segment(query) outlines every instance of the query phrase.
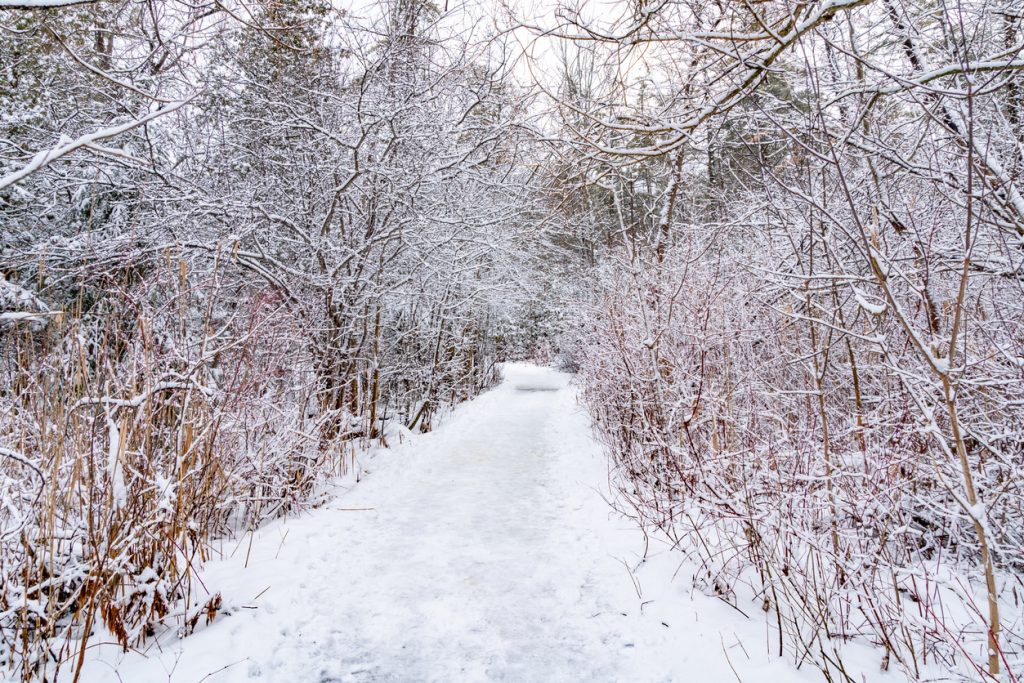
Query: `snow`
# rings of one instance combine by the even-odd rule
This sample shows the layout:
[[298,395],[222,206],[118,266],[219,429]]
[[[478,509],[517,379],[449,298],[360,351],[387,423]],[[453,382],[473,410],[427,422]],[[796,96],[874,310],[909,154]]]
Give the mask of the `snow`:
[[[82,149],[86,149],[102,140],[119,135],[145,125],[164,115],[177,110],[191,102],[195,96],[182,100],[169,103],[136,119],[95,131],[73,140],[62,134],[57,146],[51,149],[38,151],[33,157],[32,161],[16,171],[0,177],[0,190],[19,182],[55,160]],[[6,7],[24,7],[24,0],[19,0],[17,5],[8,4]],[[48,5],[37,4],[36,7],[43,7]],[[0,9],[6,6],[0,3]]]
[[856,300],[859,306],[869,314],[877,316],[882,314],[886,311],[886,306],[884,303],[878,304],[870,302],[863,293],[856,288],[852,288]]
[[120,458],[123,444],[120,431],[114,419],[108,414],[106,418],[108,429],[108,473],[111,478],[114,503],[116,508],[123,508],[127,500],[127,493]]
[[[644,537],[631,521],[610,510],[606,460],[595,443],[565,374],[526,365],[508,365],[503,384],[459,408],[430,435],[400,434],[402,443],[363,458],[364,479],[309,514],[269,524],[249,536],[224,544],[225,558],[209,564],[200,578],[211,595],[221,591],[225,608],[214,622],[181,641],[171,628],[144,651],[122,655],[116,645],[97,644],[86,653],[84,683],[114,681],[329,683],[345,681],[736,681],[817,681],[816,672],[769,654],[770,621],[754,606],[749,620],[731,606],[692,590],[692,568],[681,563],[681,554],[653,543],[643,563]],[[865,680],[904,680],[896,674],[880,674],[875,656]]]
[[17,284],[7,280],[4,274],[0,272],[0,323],[24,321],[45,325],[51,317],[56,317],[56,313],[50,311],[48,306],[31,292]]
[[94,0],[0,0],[0,9],[42,9],[66,7],[94,2]]

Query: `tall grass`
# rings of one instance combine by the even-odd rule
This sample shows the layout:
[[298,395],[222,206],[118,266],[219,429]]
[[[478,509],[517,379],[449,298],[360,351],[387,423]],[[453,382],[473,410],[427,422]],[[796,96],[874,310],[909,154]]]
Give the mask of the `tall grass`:
[[[470,397],[494,376],[483,336],[467,336],[463,346],[421,321],[407,329],[370,327],[353,353],[343,382],[347,399],[329,407],[322,399],[326,391],[310,342],[318,332],[293,314],[272,289],[254,284],[223,266],[191,262],[165,253],[141,268],[82,281],[70,291],[64,311],[45,322],[15,322],[0,330],[0,594],[0,662],[25,682],[68,673],[77,680],[91,638],[112,639],[128,650],[170,627],[184,635],[216,617],[222,605],[216,586],[202,584],[196,568],[216,554],[214,540],[250,529],[264,520],[316,503],[325,477],[348,474],[355,452],[382,437],[384,421],[419,413],[420,428],[427,428],[438,406]],[[420,376],[402,374],[403,364],[423,364],[417,354],[430,353],[433,368]],[[429,331],[430,344],[416,343],[418,327]]]

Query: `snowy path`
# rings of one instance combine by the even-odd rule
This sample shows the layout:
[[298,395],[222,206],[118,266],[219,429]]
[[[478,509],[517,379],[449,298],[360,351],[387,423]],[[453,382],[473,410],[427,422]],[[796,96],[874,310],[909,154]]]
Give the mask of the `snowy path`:
[[765,626],[762,620],[747,621],[717,600],[691,593],[686,572],[672,585],[673,556],[665,553],[638,572],[642,600],[625,564],[635,565],[643,548],[642,536],[626,521],[612,514],[596,489],[606,485],[606,469],[563,375],[544,369],[511,365],[504,384],[461,408],[435,432],[373,457],[365,480],[323,508],[301,517],[268,525],[255,535],[248,568],[243,569],[245,544],[230,559],[211,564],[203,580],[221,590],[230,613],[181,642],[169,634],[159,645],[120,659],[109,646],[91,650],[84,682],[122,680],[126,683],[260,681],[287,683],[322,683],[346,681],[736,681],[763,681],[816,680],[809,672],[801,672],[765,654]]

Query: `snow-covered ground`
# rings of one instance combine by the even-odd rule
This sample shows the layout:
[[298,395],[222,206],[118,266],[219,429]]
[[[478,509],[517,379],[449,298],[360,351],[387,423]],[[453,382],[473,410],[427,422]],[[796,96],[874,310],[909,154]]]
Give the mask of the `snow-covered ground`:
[[[363,481],[312,513],[270,524],[240,543],[232,556],[207,566],[202,581],[223,594],[226,613],[183,641],[168,633],[144,651],[122,656],[115,645],[90,648],[83,682],[123,681],[127,683],[260,681],[287,683],[322,683],[348,681],[740,681],[747,683],[820,680],[815,671],[798,669],[766,652],[770,631],[762,614],[747,619],[726,604],[691,590],[687,567],[676,573],[679,555],[653,546],[648,561],[637,567],[645,546],[642,532],[607,506],[607,467],[564,375],[548,369],[510,364],[503,385],[462,406],[431,434],[414,437],[366,460]],[[877,659],[865,680],[903,680],[877,671]]]

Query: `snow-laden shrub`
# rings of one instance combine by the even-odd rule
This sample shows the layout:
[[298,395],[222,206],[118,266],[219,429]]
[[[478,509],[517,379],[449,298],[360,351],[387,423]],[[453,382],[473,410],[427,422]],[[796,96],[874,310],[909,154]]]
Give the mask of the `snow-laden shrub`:
[[[957,400],[974,481],[984,505],[965,510],[961,465],[935,436],[951,439],[940,380],[923,357],[911,353],[906,331],[867,280],[827,282],[806,291],[783,277],[767,280],[760,269],[777,268],[762,237],[720,239],[707,232],[680,226],[687,236],[663,258],[642,266],[608,263],[591,307],[582,316],[578,357],[582,394],[613,460],[623,496],[641,522],[664,531],[699,566],[696,582],[746,611],[763,609],[773,634],[772,650],[815,663],[830,680],[843,680],[843,641],[866,638],[884,651],[883,667],[897,664],[916,677],[935,667],[956,671],[970,681],[986,675],[986,589],[972,513],[983,519],[997,568],[1005,667],[1017,671],[1024,621],[1018,584],[1024,538],[1024,494],[1014,473],[1024,467],[1024,410],[1020,407],[1021,365],[999,349],[1021,348],[1019,316],[993,306],[1006,292],[981,301],[974,325],[966,333],[968,362]],[[929,286],[939,301],[955,296],[956,278],[935,276]],[[918,293],[906,289],[895,296],[909,310]]]
[[316,354],[320,329],[296,317],[282,293],[237,271],[228,261],[165,252],[138,252],[123,241],[100,277],[93,277],[96,255],[78,255],[48,266],[75,284],[50,291],[65,309],[42,328],[31,320],[16,321],[0,332],[3,372],[0,387],[0,494],[0,660],[28,681],[58,667],[76,668],[90,635],[102,628],[125,648],[136,646],[161,629],[174,627],[186,634],[217,615],[221,603],[215,587],[198,583],[195,569],[214,553],[214,541],[249,529],[265,520],[315,503],[324,478],[348,473],[356,451],[385,436],[382,426],[395,422],[427,431],[437,411],[471,397],[494,381],[496,374],[490,337],[472,313],[424,297],[422,309],[401,298],[377,305],[378,315],[354,319],[357,336],[336,354],[336,385],[327,385]]
[[26,678],[49,663],[74,657],[100,622],[125,647],[141,642],[163,623],[193,628],[200,612],[213,619],[219,600],[194,583],[194,566],[210,555],[210,540],[258,522],[307,497],[325,465],[313,440],[302,429],[309,366],[290,320],[266,291],[251,287],[221,288],[188,271],[185,261],[169,260],[123,288],[107,288],[90,306],[69,311],[42,331],[19,325],[3,336],[4,383],[0,390],[0,438],[5,447],[5,507],[2,517],[0,620],[4,664],[19,669]]

